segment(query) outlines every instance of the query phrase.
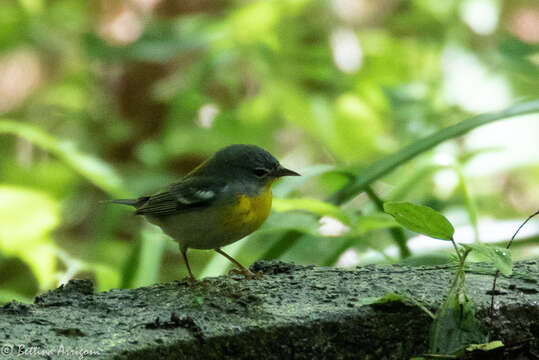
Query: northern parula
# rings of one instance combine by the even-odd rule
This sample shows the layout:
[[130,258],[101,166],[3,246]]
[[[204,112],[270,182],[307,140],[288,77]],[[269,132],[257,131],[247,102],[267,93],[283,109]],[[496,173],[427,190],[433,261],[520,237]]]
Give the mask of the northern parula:
[[161,227],[163,231],[179,243],[180,250],[185,261],[190,277],[194,280],[187,258],[187,249],[213,249],[234,263],[246,277],[252,276],[249,270],[219,248],[239,240],[259,228],[270,214],[272,199],[271,186],[277,178],[285,176],[298,176],[299,174],[282,166],[271,154],[258,146],[237,144],[228,146],[220,150],[177,182],[170,185],[164,190],[153,195],[139,197],[135,199],[117,199],[110,202],[136,207],[135,215],[143,215],[152,223]]

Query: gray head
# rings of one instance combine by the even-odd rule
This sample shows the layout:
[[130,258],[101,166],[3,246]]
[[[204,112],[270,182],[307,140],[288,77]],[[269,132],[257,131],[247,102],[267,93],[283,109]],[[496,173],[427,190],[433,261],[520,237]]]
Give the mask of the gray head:
[[201,167],[199,171],[208,174],[218,173],[227,176],[253,180],[259,183],[265,183],[269,180],[273,180],[279,177],[286,176],[299,176],[299,174],[281,166],[277,159],[265,150],[257,146],[253,145],[235,144],[226,147],[220,150]]

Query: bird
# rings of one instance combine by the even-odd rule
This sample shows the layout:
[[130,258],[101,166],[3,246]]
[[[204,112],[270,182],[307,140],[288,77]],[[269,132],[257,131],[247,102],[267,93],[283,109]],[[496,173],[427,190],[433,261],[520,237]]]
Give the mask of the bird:
[[234,264],[245,277],[252,278],[253,274],[235,259],[223,251],[221,247],[234,243],[255,231],[264,223],[270,213],[272,201],[272,184],[279,178],[286,176],[301,176],[297,172],[283,167],[276,158],[267,151],[255,145],[233,144],[221,149],[178,181],[169,185],[163,190],[151,195],[144,195],[134,199],[114,199],[107,202],[135,207],[135,214],[144,216],[149,222],[160,227],[168,235],[178,243],[191,280],[195,280],[188,261],[187,253],[188,249],[214,250],[225,257]]

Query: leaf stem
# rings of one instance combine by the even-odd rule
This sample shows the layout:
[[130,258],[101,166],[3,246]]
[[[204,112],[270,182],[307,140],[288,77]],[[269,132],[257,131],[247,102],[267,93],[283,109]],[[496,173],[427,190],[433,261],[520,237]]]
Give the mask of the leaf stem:
[[456,242],[455,241],[453,237],[451,237],[451,243],[452,243],[455,250],[458,258],[459,259],[459,263],[461,266],[463,262],[462,255],[461,255]]

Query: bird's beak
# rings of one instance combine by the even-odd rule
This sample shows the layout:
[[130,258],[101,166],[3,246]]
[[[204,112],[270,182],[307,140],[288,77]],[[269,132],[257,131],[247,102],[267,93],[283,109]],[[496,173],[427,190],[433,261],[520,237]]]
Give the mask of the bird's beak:
[[296,172],[286,168],[279,166],[273,173],[272,175],[275,177],[292,176],[301,176],[300,174]]

